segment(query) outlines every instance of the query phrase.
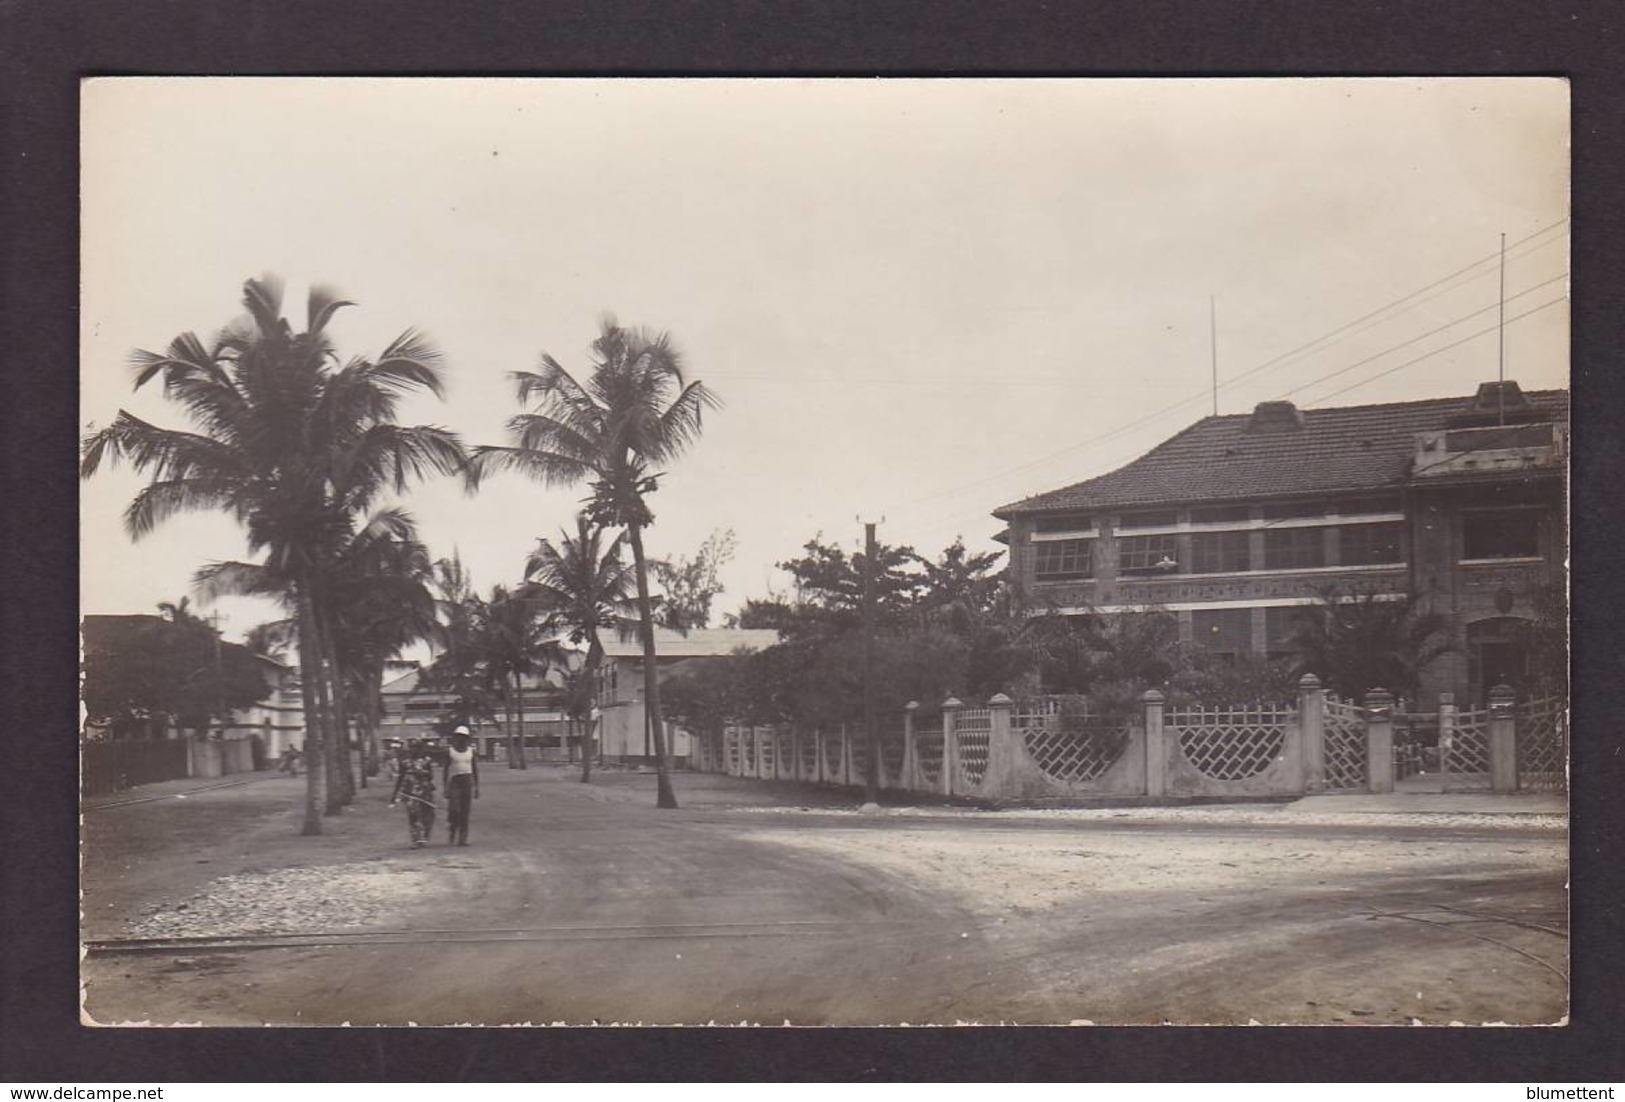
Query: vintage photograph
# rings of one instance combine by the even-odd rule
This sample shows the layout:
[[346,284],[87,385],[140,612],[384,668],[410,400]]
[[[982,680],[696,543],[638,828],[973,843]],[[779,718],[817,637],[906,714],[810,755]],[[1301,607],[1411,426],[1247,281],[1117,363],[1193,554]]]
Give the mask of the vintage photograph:
[[1573,969],[1569,941],[1569,85],[1556,78],[1164,79],[447,79],[99,77],[81,83],[81,1018],[89,1026],[1565,1025]]

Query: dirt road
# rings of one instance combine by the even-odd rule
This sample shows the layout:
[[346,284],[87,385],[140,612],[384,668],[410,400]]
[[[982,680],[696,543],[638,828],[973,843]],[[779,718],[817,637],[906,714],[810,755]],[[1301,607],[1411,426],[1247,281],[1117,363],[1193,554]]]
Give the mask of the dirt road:
[[297,781],[281,779],[92,811],[85,818],[85,937],[166,939],[141,952],[93,951],[84,964],[86,1014],[98,1022],[242,1024],[670,1023],[863,1024],[983,1022],[1378,1023],[1558,1022],[1566,1009],[1566,834],[1548,825],[1386,825],[1039,817],[953,811],[859,816],[832,806],[841,798],[714,777],[678,776],[681,811],[656,811],[651,777],[603,772],[590,788],[555,770],[488,771],[468,848],[446,847],[443,820],[429,849],[407,849],[404,817],[372,789],[319,840],[296,837]]

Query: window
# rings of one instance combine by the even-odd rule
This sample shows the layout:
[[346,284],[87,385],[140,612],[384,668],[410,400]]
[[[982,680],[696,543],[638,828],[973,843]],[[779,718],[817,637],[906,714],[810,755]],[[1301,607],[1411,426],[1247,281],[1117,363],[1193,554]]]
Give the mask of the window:
[[1159,536],[1140,536],[1120,538],[1117,543],[1119,573],[1172,573],[1178,570],[1176,538],[1172,535]]
[[1035,579],[1041,581],[1083,579],[1092,577],[1092,540],[1069,540],[1047,541],[1034,544],[1036,551]]
[[1192,573],[1213,573],[1251,570],[1250,533],[1243,531],[1199,533],[1192,536]]
[[1230,505],[1193,508],[1191,512],[1191,523],[1196,524],[1231,522],[1242,522],[1250,520],[1251,510],[1248,505]]
[[1320,567],[1325,565],[1323,528],[1278,528],[1265,531],[1265,568],[1270,570]]
[[1223,609],[1219,610],[1197,610],[1192,612],[1192,641],[1195,647],[1211,655],[1232,660],[1237,656],[1251,651],[1251,609]]
[[1266,503],[1263,508],[1264,519],[1291,519],[1323,517],[1326,512],[1324,504],[1316,502],[1290,502],[1286,503]]
[[1470,559],[1534,558],[1539,556],[1539,512],[1531,509],[1505,509],[1463,513],[1463,558]]
[[1302,629],[1305,616],[1314,616],[1318,610],[1311,606],[1273,607],[1265,609],[1265,630],[1267,654],[1271,661],[1292,657],[1299,653],[1296,636]]
[[1035,519],[1034,532],[1041,533],[1091,531],[1093,527],[1092,517],[1086,514],[1067,514],[1054,516],[1042,516]]
[[1173,526],[1178,523],[1177,514],[1174,510],[1159,510],[1124,513],[1119,519],[1116,527],[1123,529]]
[[1346,525],[1339,530],[1339,565],[1356,566],[1372,564],[1391,564],[1403,562],[1402,545],[1403,525],[1398,523]]

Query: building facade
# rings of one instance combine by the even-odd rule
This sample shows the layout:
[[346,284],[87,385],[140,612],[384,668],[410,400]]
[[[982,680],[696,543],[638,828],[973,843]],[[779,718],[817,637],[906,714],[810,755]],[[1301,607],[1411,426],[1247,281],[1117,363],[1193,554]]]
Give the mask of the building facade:
[[1490,686],[1503,681],[1519,686],[1531,678],[1530,628],[1552,609],[1565,584],[1568,392],[1524,392],[1511,382],[1485,384],[1471,397],[1302,411],[1289,402],[1263,402],[1249,414],[1206,417],[1133,462],[1105,475],[1006,505],[993,513],[1007,524],[1011,576],[1040,608],[1066,614],[1157,609],[1177,615],[1182,640],[1220,660],[1244,654],[1286,657],[1302,606],[1317,605],[1326,589],[1390,599],[1410,597],[1446,618],[1449,650],[1424,671],[1422,696],[1454,692],[1459,703],[1482,702]]
[[[630,763],[653,757],[645,703],[644,661],[641,641],[610,636],[602,640],[605,653],[599,673],[598,706],[600,711],[598,746],[605,759]],[[655,637],[658,676],[662,681],[688,660],[732,655],[743,650],[761,650],[779,643],[779,632],[769,629],[703,628],[682,633],[657,627]],[[692,753],[692,738],[684,728],[667,722],[667,752],[679,766],[687,763]]]

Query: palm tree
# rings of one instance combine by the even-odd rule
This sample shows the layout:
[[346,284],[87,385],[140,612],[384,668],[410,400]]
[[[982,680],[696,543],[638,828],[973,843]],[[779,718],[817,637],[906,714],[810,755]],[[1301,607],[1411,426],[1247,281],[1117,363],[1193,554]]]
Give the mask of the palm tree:
[[1328,586],[1320,591],[1317,604],[1300,610],[1292,640],[1300,655],[1300,670],[1317,674],[1329,689],[1348,700],[1358,700],[1372,688],[1384,688],[1402,697],[1414,694],[1425,666],[1452,649],[1447,636],[1448,618],[1437,612],[1428,610],[1417,596],[1391,600],[1373,592],[1351,592]]
[[588,721],[583,742],[583,782],[590,782],[594,731],[592,705],[604,651],[600,633],[607,628],[623,629],[629,622],[635,580],[620,554],[625,536],[617,535],[604,546],[604,530],[582,513],[576,517],[577,533],[573,539],[566,533],[556,545],[543,538],[525,566],[526,585],[521,589],[555,612],[569,629],[571,643],[587,645],[585,664],[578,679],[568,684],[573,714]]
[[524,754],[523,730],[524,716],[524,677],[539,674],[560,663],[560,650],[556,637],[558,624],[551,613],[541,607],[538,601],[499,585],[493,588],[491,597],[480,604],[476,637],[482,664],[492,682],[501,686],[511,714],[518,718],[510,721],[509,768],[528,768]]
[[[282,286],[267,275],[244,285],[246,317],[227,326],[208,344],[192,333],[182,333],[162,352],[137,351],[133,356],[137,389],[161,375],[166,396],[180,404],[196,431],[161,428],[121,410],[111,425],[87,436],[81,444],[81,478],[121,459],[154,477],[125,510],[125,526],[132,539],[139,539],[177,512],[224,510],[245,526],[250,554],[266,553],[263,565],[288,587],[300,625],[300,661],[308,729],[315,749],[336,746],[330,715],[330,650],[321,627],[331,605],[335,554],[353,531],[352,518],[365,513],[384,492],[402,493],[411,482],[431,472],[460,471],[464,455],[455,435],[434,426],[400,426],[393,421],[400,397],[415,390],[441,393],[440,354],[419,333],[407,330],[375,360],[353,358],[341,366],[326,329],[334,314],[349,303],[319,286],[308,293],[306,330],[297,333],[282,316]],[[321,833],[317,804],[324,777],[320,753],[310,752],[303,833]]]
[[598,525],[625,527],[633,554],[644,657],[645,701],[655,746],[659,808],[675,808],[660,705],[652,613],[642,532],[654,519],[646,498],[657,489],[662,466],[675,459],[700,434],[703,410],[720,406],[718,399],[698,381],[685,381],[681,357],[668,334],[621,327],[606,316],[591,350],[592,373],[582,383],[544,352],[538,371],[514,373],[520,406],[535,402],[535,408],[514,416],[508,423],[513,445],[476,447],[468,467],[468,484],[472,491],[487,473],[510,468],[557,487],[589,481],[588,518]]
[[[414,522],[402,509],[380,510],[338,548],[331,565],[331,600],[324,612],[323,640],[310,646],[323,646],[333,671],[335,728],[346,736],[329,744],[326,812],[333,815],[354,797],[348,746],[349,715],[356,711],[369,737],[361,742],[365,761],[375,729],[383,670],[389,658],[434,630],[434,605],[426,584],[429,571],[427,551],[417,539]],[[265,564],[231,561],[208,564],[194,574],[194,589],[206,603],[225,595],[262,596],[295,605],[294,585]],[[258,627],[299,638],[299,622],[296,618]]]

